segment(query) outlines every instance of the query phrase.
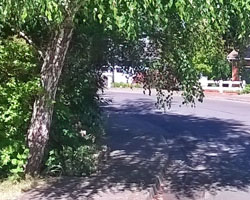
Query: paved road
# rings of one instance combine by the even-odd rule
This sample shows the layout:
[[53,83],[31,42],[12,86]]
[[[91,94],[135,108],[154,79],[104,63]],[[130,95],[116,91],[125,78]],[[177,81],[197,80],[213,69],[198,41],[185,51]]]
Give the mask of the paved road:
[[185,106],[181,106],[181,99],[176,96],[172,108],[166,114],[158,113],[152,113],[153,105],[149,106],[149,99],[155,99],[152,97],[147,100],[139,94],[134,94],[126,95],[116,93],[116,98],[128,102],[127,110],[132,110],[144,120],[164,129],[161,133],[165,139],[169,161],[166,167],[165,176],[167,180],[165,184],[168,195],[166,195],[168,200],[175,199],[183,199],[232,200],[250,200],[250,194],[249,190],[250,182],[250,103],[217,100],[207,99],[202,104],[198,103],[195,108]]
[[168,200],[180,199],[185,200],[193,199],[198,200],[250,200],[250,195],[247,191],[250,183],[250,104],[246,103],[208,99],[202,104],[197,104],[196,108],[181,106],[181,99],[176,97],[170,110],[165,114],[155,109],[155,96],[149,96],[138,93],[116,92],[105,93],[105,99],[111,101],[103,107],[108,115],[107,128],[107,141],[111,149],[111,157],[109,162],[100,174],[86,179],[64,179],[59,183],[54,184],[47,188],[36,189],[25,194],[22,199],[78,199],[101,200],[139,200],[146,199],[148,188],[154,183],[154,179],[164,164],[166,166],[165,175],[165,189]]
[[117,92],[112,94],[117,105],[121,106],[120,111],[130,115],[134,119],[142,121],[146,125],[150,124],[161,129],[156,130],[149,126],[147,129],[153,135],[158,134],[159,138],[162,134],[164,136],[166,145],[164,150],[169,158],[165,173],[166,182],[166,186],[168,200],[175,199],[182,199],[233,200],[250,200],[250,195],[249,189],[250,183],[250,104],[245,102],[224,101],[220,99],[213,100],[213,96],[209,99],[205,99],[204,103],[198,103],[195,108],[185,106],[181,106],[181,101],[180,97],[175,97],[171,110],[164,114],[154,109],[154,105],[155,97],[144,96],[140,94],[127,93],[127,94]]

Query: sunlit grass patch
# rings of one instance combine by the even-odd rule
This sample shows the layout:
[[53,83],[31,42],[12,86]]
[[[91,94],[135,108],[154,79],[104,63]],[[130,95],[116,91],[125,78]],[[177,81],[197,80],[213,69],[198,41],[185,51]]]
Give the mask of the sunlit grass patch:
[[15,200],[19,198],[22,193],[27,191],[35,187],[43,186],[44,185],[56,180],[55,178],[26,178],[26,179],[18,181],[19,182],[14,182],[11,180],[5,179],[7,180],[2,180],[0,183],[0,195],[1,193],[0,199],[3,200]]

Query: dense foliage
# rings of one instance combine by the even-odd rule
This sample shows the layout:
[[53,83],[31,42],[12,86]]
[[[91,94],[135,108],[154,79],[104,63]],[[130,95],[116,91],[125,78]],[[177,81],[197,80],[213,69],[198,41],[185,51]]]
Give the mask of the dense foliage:
[[[90,173],[96,169],[98,151],[102,150],[100,144],[100,140],[103,133],[102,120],[101,112],[99,106],[99,97],[97,92],[103,88],[103,82],[101,78],[100,70],[102,62],[102,50],[99,46],[102,38],[96,31],[98,27],[91,27],[86,26],[85,28],[81,27],[78,28],[73,38],[71,48],[68,55],[65,66],[59,86],[56,100],[54,117],[52,126],[49,152],[49,156],[46,164],[48,168],[49,173],[55,174],[82,175]],[[86,36],[89,40],[85,40]]]
[[[81,175],[88,174],[97,169],[98,153],[101,150],[100,139],[103,133],[102,122],[97,91],[103,87],[103,82],[99,72],[102,60],[102,51],[98,46],[101,39],[100,36],[87,29],[81,29],[83,33],[74,36],[70,51],[65,66],[59,88],[55,104],[55,110],[47,158],[45,171],[52,175],[66,174],[69,175]],[[28,126],[31,118],[32,106],[35,97],[44,91],[40,89],[39,72],[39,63],[35,50],[22,39],[15,37],[1,40],[0,50],[1,54],[0,62],[1,68],[0,86],[1,90],[0,96],[1,102],[0,111],[1,115],[0,122],[0,150],[1,154],[0,161],[1,177],[11,176],[14,180],[24,176],[24,168],[27,161],[28,151],[25,140]],[[89,41],[84,41],[87,33]]]
[[214,45],[209,45],[207,44],[202,46],[194,53],[193,62],[195,67],[201,75],[206,76],[210,79],[217,80],[221,80],[219,79],[226,80],[230,78],[231,78],[231,67],[226,57],[227,57],[227,53],[225,49],[225,47],[222,41],[216,41],[218,42]]
[[16,37],[11,37],[0,41],[0,114],[0,176],[6,176],[10,175],[15,178],[23,174],[28,154],[28,150],[25,144],[25,137],[32,111],[32,105],[34,98],[39,93],[39,78],[38,73],[39,71],[37,65],[38,64],[37,55],[32,47],[26,43],[23,39],[19,39]]

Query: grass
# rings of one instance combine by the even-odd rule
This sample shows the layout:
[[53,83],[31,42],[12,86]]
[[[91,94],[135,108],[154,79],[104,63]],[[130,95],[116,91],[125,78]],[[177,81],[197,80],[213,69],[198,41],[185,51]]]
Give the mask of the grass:
[[127,83],[121,83],[123,82],[119,83],[112,83],[112,87],[117,88],[127,88],[131,87],[131,85]]
[[14,182],[10,180],[2,180],[0,183],[0,192],[1,196],[0,199],[3,200],[14,200],[21,196],[22,193],[31,189],[35,187],[43,186],[44,185],[49,183],[47,182],[55,181],[55,179],[54,177],[52,181],[52,178],[33,178],[29,177],[24,180],[22,180],[18,182]]
[[112,83],[112,87],[117,88],[132,88],[130,87],[135,88],[141,88],[143,87],[139,84],[138,83],[134,84],[125,83],[119,82],[121,83]]

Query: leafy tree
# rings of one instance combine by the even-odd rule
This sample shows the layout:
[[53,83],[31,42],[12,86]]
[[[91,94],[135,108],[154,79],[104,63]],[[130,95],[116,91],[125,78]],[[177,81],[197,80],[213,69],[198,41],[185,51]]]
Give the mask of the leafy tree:
[[[53,111],[53,102],[55,98],[58,83],[65,57],[71,39],[73,28],[73,17],[75,13],[74,8],[76,2],[70,3],[66,1],[61,1],[57,2],[53,1],[38,1],[4,1],[1,7],[2,23],[6,26],[3,28],[7,28],[23,37],[28,42],[37,48],[39,48],[38,52],[39,52],[43,62],[40,73],[41,83],[44,90],[36,99],[33,108],[33,112],[30,126],[28,130],[27,140],[29,149],[29,156],[28,163],[26,167],[26,172],[32,175],[36,174],[40,169],[46,146],[48,142],[49,134],[49,128],[50,128]],[[46,46],[46,50],[44,53],[30,37],[34,35],[37,40],[47,38],[39,31],[33,31],[40,26],[42,27],[42,31],[47,30],[52,38],[50,41],[45,42]]]
[[[23,38],[36,49],[40,56],[42,64],[40,74],[41,85],[44,90],[35,100],[31,122],[28,132],[27,139],[29,150],[29,157],[26,172],[32,175],[39,174],[49,138],[49,133],[51,125],[56,93],[64,62],[71,40],[74,27],[80,22],[90,23],[95,20],[103,24],[105,31],[117,33],[122,37],[134,40],[147,37],[153,42],[154,59],[148,63],[152,72],[150,76],[156,79],[149,78],[147,84],[151,85],[154,80],[160,96],[164,96],[162,90],[167,89],[170,93],[177,83],[183,91],[184,102],[194,102],[194,97],[202,98],[201,89],[197,81],[198,73],[192,61],[195,53],[195,48],[199,48],[203,40],[213,41],[224,36],[230,44],[246,43],[250,32],[248,24],[249,14],[249,7],[248,2],[236,0],[228,1],[218,0],[214,1],[206,0],[197,0],[193,1],[187,0],[168,1],[154,0],[92,0],[22,0],[18,1],[10,0],[1,0],[0,5],[0,27],[3,37],[16,34]],[[159,100],[164,102],[168,101],[168,98]]]
[[195,66],[199,72],[201,74],[208,77],[210,79],[220,80],[221,79],[227,79],[231,77],[231,67],[230,67],[226,57],[227,57],[227,53],[225,49],[225,45],[224,42],[218,39],[218,41],[213,42],[215,43],[210,44],[206,42],[198,49],[196,51],[194,54],[193,58],[193,62]]

